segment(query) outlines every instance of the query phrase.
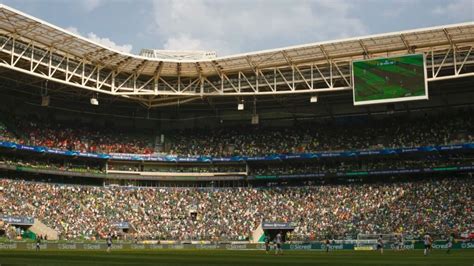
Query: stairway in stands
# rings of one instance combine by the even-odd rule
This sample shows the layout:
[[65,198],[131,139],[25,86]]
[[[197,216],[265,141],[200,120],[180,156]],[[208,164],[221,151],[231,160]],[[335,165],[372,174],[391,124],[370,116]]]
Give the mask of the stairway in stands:
[[58,232],[47,226],[39,220],[40,219],[35,218],[34,223],[29,229],[30,231],[34,233],[38,236],[47,236],[47,239],[50,240],[58,240]]

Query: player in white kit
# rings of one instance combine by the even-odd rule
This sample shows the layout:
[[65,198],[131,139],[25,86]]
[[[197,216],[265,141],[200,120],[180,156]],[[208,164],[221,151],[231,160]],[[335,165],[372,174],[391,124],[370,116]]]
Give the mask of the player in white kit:
[[282,252],[282,243],[283,241],[282,236],[282,232],[280,231],[276,236],[275,240],[276,246],[275,254],[277,255],[280,254],[281,256]]
[[425,233],[424,240],[424,246],[425,246],[424,250],[424,254],[425,256],[430,252],[432,243],[432,239],[430,235],[427,233],[426,235]]

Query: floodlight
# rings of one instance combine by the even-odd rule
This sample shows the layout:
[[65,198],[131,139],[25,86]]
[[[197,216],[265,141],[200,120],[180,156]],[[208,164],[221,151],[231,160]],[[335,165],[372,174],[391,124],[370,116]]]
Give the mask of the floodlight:
[[93,105],[98,106],[99,104],[99,102],[97,98],[96,97],[92,97],[90,100],[91,105]]

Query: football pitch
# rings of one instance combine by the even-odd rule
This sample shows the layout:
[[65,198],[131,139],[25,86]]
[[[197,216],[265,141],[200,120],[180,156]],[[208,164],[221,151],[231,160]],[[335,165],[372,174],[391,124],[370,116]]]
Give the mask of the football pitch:
[[435,250],[430,255],[425,257],[422,250],[397,252],[393,251],[387,251],[382,255],[375,251],[334,251],[327,253],[319,251],[286,251],[284,255],[276,256],[272,253],[266,255],[264,251],[253,251],[241,250],[237,251],[223,250],[159,250],[139,251],[133,250],[125,251],[119,250],[108,253],[104,251],[42,251],[38,252],[22,250],[1,250],[0,255],[0,266],[15,265],[64,265],[68,266],[77,265],[205,265],[237,265],[241,266],[260,265],[441,265],[474,266],[474,250],[454,250],[450,255],[443,250]]

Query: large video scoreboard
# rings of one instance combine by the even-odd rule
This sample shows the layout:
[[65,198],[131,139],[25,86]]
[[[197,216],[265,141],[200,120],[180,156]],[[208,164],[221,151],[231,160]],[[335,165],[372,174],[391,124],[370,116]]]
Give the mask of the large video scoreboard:
[[404,56],[353,61],[352,65],[353,91],[354,105],[359,105],[394,102],[428,99],[425,59],[424,54],[413,54]]

